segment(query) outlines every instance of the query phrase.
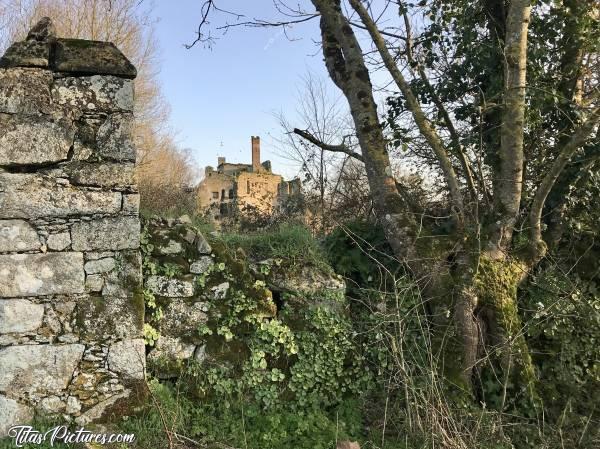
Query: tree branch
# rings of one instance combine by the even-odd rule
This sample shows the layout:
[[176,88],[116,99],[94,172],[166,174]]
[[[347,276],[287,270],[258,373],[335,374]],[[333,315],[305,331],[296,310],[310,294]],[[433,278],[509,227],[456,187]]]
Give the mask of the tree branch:
[[600,119],[600,107],[597,107],[590,115],[584,123],[577,128],[560,152],[536,191],[529,215],[531,230],[531,238],[534,251],[534,257],[538,259],[544,256],[546,249],[542,239],[541,224],[542,212],[546,199],[556,182],[559,176],[576,150],[584,144],[594,129]]
[[235,16],[239,19],[244,15],[239,14],[229,11],[217,7],[213,0],[206,0],[201,7],[201,20],[196,32],[197,38],[190,44],[185,44],[186,49],[190,49],[198,43],[206,43],[210,44],[213,40],[213,39],[209,32],[207,36],[204,32],[204,27],[209,24],[209,16],[212,10]]
[[[379,34],[386,36],[406,41],[409,39],[405,36],[403,36],[398,34],[383,30],[379,30]],[[354,21],[349,21],[350,24],[355,27],[363,30],[367,30],[367,28],[365,25],[358,23]]]
[[399,3],[403,6],[400,8],[405,27],[407,36],[406,41],[406,53],[408,61],[412,66],[416,67],[418,74],[432,97],[433,101],[441,115],[448,130],[455,150],[464,172],[468,187],[474,201],[476,202],[478,197],[474,181],[474,177],[471,165],[464,152],[461,144],[459,135],[447,110],[431,83],[422,65],[414,58],[413,47],[414,43],[412,37],[411,26],[407,11],[402,2]]
[[364,163],[363,155],[352,150],[343,144],[335,145],[327,144],[321,141],[307,131],[294,128],[293,133],[298,135],[303,138],[309,142],[326,151],[344,153]]
[[464,204],[457,176],[442,140],[424,113],[413,92],[394,60],[388,49],[385,41],[367,10],[360,0],[349,0],[351,6],[358,14],[369,33],[387,69],[405,98],[407,107],[411,112],[419,130],[433,150],[439,163],[448,186],[453,207],[461,222],[464,220]]

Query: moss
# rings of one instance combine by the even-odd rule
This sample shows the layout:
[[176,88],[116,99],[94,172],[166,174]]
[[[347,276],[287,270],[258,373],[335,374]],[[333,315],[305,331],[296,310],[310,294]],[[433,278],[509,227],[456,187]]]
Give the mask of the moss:
[[140,324],[140,331],[142,326],[145,319],[145,304],[143,291],[142,287],[138,285],[137,287],[133,289],[133,295],[129,304],[134,316],[139,317],[141,321]]
[[87,49],[96,45],[96,43],[97,42],[83,39],[64,39],[63,37],[62,41],[70,47],[75,48],[83,49]]
[[523,334],[523,329],[517,306],[517,290],[520,282],[526,270],[525,264],[518,259],[498,260],[492,260],[486,257],[480,257],[475,283],[481,308],[491,312],[491,328],[496,332],[491,334],[498,346],[497,354],[501,361],[503,370],[510,375],[516,375],[521,384],[526,386],[531,399],[538,400],[535,391],[535,372],[527,343]]
[[480,257],[477,274],[475,278],[475,286],[482,305],[491,308],[496,315],[498,321],[506,331],[508,339],[515,336],[520,332],[520,320],[518,316],[516,303],[517,291],[518,286],[526,269],[523,263],[517,260],[500,261],[492,260],[486,257]]
[[76,325],[78,329],[87,330],[86,321],[97,321],[99,317],[103,315],[106,310],[107,306],[105,299],[101,296],[91,296],[83,301],[80,301],[77,308]]
[[161,357],[147,358],[147,367],[149,371],[155,374],[160,377],[160,375],[168,374],[170,376],[176,377],[183,372],[187,361],[176,359],[169,358],[163,355]]

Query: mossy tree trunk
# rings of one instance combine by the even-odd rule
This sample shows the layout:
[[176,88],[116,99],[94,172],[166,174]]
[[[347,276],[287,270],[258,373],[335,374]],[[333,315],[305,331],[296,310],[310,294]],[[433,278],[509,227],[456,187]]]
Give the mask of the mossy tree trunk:
[[535,405],[537,398],[535,390],[535,374],[517,304],[518,287],[527,277],[530,266],[517,257],[491,258],[490,253],[462,251],[456,262],[438,282],[432,282],[428,276],[427,285],[423,285],[424,300],[431,304],[433,326],[437,349],[441,355],[440,367],[448,381],[463,393],[469,395],[478,395],[473,386],[481,384],[480,374],[485,370],[493,370],[500,384],[498,388],[506,390],[508,384],[519,386],[525,394],[526,400]]
[[[526,127],[525,101],[528,36],[531,7],[529,0],[513,0],[508,2],[484,1],[484,7],[495,13],[486,15],[491,30],[490,43],[501,57],[489,69],[495,72],[500,63],[503,68],[503,83],[499,88],[499,104],[494,110],[494,138],[485,150],[493,182],[491,191],[486,186],[480,169],[476,183],[471,163],[464,153],[448,108],[428,82],[426,74],[412,54],[410,28],[403,2],[399,2],[401,16],[405,16],[405,55],[409,64],[409,69],[400,68],[393,46],[372,17],[366,3],[360,0],[347,0],[356,17],[349,18],[340,0],[311,0],[319,16],[324,60],[331,78],[347,99],[361,150],[361,155],[343,145],[327,145],[302,130],[296,132],[324,150],[344,152],[364,163],[376,214],[396,257],[405,264],[421,287],[424,302],[432,308],[432,319],[441,341],[452,341],[444,361],[444,370],[458,384],[472,392],[474,374],[483,363],[495,363],[502,369],[504,378],[516,380],[533,395],[534,373],[517,308],[517,288],[546,252],[541,235],[541,210],[558,177],[573,154],[594,132],[599,117],[597,109],[570,129],[571,135],[548,174],[534,189],[533,207],[525,210],[522,201],[524,185],[524,134]],[[387,142],[377,109],[372,85],[364,54],[353,26],[366,30],[377,53],[402,95],[402,107],[410,113],[418,131],[431,150],[431,159],[436,161],[448,196],[453,233],[442,240],[430,235],[424,240],[422,224],[401,193],[392,173]],[[420,103],[411,83],[404,77],[415,71],[427,86],[431,100],[451,137],[449,143],[438,130],[440,126]],[[513,235],[517,221],[529,212],[532,232],[528,252],[517,254]],[[445,339],[449,331],[453,338]]]

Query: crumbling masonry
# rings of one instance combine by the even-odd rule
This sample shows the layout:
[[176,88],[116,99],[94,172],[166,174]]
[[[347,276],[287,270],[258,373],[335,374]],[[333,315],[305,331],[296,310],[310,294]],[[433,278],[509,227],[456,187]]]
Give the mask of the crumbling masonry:
[[132,142],[133,82],[137,71],[115,46],[109,43],[54,38],[51,22],[47,18],[34,27],[25,41],[13,44],[0,61],[0,434],[5,435],[11,425],[27,423],[35,413],[64,416],[82,425],[121,412],[133,403],[144,390],[144,342],[142,336],[144,309],[141,287],[139,196],[133,181],[135,150]]

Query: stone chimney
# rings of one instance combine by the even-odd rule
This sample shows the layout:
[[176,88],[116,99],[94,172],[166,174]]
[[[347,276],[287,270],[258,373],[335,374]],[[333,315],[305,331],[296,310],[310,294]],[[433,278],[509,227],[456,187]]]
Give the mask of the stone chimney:
[[260,171],[261,166],[260,161],[260,137],[256,136],[252,136],[251,138],[252,146],[252,163],[253,171],[256,172]]
[[225,164],[226,160],[226,158],[224,157],[218,157],[218,166]]

